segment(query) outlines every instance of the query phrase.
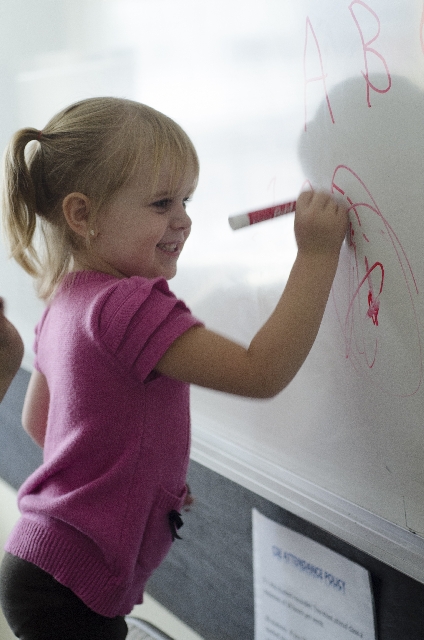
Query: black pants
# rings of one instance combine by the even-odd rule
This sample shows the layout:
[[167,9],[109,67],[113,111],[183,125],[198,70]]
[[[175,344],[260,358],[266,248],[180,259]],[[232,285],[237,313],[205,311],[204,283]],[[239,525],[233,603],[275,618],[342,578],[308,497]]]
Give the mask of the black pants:
[[52,576],[30,563],[6,553],[0,569],[0,603],[7,621],[15,635],[22,640],[124,640],[127,635],[127,626],[123,617],[107,618],[92,611],[69,589],[56,581]]

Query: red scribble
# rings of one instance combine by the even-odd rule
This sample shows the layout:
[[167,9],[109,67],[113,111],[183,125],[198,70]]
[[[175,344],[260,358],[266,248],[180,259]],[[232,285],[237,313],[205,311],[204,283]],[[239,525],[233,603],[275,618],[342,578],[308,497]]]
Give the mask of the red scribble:
[[[368,266],[368,260],[365,256],[365,262],[367,270],[364,280],[366,278],[369,284],[368,301],[368,307],[367,316],[372,319],[374,325],[378,326],[378,315],[380,307],[380,301],[379,297],[382,292],[383,288],[384,278],[384,267],[380,262],[376,262],[370,269]],[[381,281],[379,293],[375,296],[374,292],[372,280],[370,277],[371,274],[377,267],[381,269]]]
[[[327,76],[324,71],[322,57],[319,43],[309,17],[306,18],[306,28],[303,67],[304,67],[304,99],[305,121],[304,130],[307,131],[307,87],[308,83],[320,81],[322,82],[328,108],[331,119],[334,125],[335,122],[326,86],[326,78]],[[321,71],[321,75],[309,78],[307,77],[306,60],[308,45],[308,36],[309,30],[315,43],[316,51]]]
[[[382,94],[387,92],[390,90],[392,82],[390,73],[386,62],[383,56],[375,49],[369,46],[376,41],[380,34],[381,26],[379,16],[370,7],[361,0],[354,0],[349,6],[349,10],[355,23],[360,35],[364,57],[365,71],[361,73],[364,77],[367,85],[367,101],[368,107],[371,107],[370,94],[370,88],[376,92]],[[364,36],[361,27],[353,9],[354,5],[359,5],[366,9],[375,19],[377,24],[377,33],[372,39],[367,42],[365,42]],[[388,81],[388,86],[383,89],[376,87],[371,81],[369,77],[368,54],[374,54],[382,63],[386,72]]]
[[[351,258],[349,275],[347,312],[343,313],[337,301],[334,286],[332,293],[338,318],[345,338],[345,354],[358,372],[367,371],[381,390],[402,397],[414,395],[421,386],[423,374],[423,358],[418,319],[414,302],[418,292],[416,281],[408,258],[397,235],[382,213],[366,185],[354,171],[345,165],[338,165],[335,170],[332,179],[332,189],[345,197],[349,205],[350,221],[347,240]],[[389,341],[386,330],[392,320],[389,300],[400,310],[409,330],[408,341],[414,344],[414,362],[408,363],[410,374],[406,380],[399,362],[395,344]],[[349,184],[349,192],[353,186],[355,192],[361,187],[365,193],[362,201],[353,201],[341,184]],[[380,259],[370,259],[371,254],[384,252]],[[362,223],[367,226],[367,236],[362,231]],[[402,328],[397,326],[396,331]]]
[[368,295],[368,300],[369,308],[367,312],[367,315],[372,318],[373,324],[378,326],[378,319],[379,303],[378,299],[373,299],[371,291],[370,291]]
[[[350,318],[352,313],[352,309],[363,286],[367,281],[369,288],[367,300],[368,302],[368,308],[366,313],[366,317],[370,318],[375,326],[378,326],[378,315],[380,308],[380,295],[383,291],[384,275],[384,266],[379,262],[374,263],[371,268],[369,268],[367,256],[365,259],[366,273],[358,285],[349,304],[346,318]],[[377,295],[374,294],[374,289],[371,277],[371,273],[377,268],[381,268],[381,279],[379,291]],[[375,348],[372,354],[372,358],[369,358],[369,353],[364,349],[364,354],[368,368],[372,369],[375,363],[377,354],[377,341],[375,344]]]

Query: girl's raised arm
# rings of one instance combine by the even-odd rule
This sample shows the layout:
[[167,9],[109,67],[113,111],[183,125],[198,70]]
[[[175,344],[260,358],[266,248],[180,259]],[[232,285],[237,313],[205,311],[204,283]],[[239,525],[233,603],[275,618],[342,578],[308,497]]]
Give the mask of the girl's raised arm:
[[272,315],[255,336],[247,349],[238,344],[202,327],[193,327],[175,341],[156,366],[156,370],[167,376],[186,382],[221,391],[249,397],[264,398],[273,397],[288,385],[303,364],[315,340],[323,315],[337,267],[341,245],[345,236],[348,220],[347,210],[326,193],[307,192],[300,195],[297,203],[295,221],[295,232],[298,245],[298,254],[283,293]]

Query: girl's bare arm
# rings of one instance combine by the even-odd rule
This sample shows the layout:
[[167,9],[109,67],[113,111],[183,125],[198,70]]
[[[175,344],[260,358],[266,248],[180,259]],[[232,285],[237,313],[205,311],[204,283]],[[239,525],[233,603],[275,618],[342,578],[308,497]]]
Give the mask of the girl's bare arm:
[[22,413],[22,424],[25,430],[40,447],[44,446],[50,397],[47,382],[45,376],[35,369],[31,376],[27,390]]
[[348,219],[346,209],[335,202],[328,194],[307,192],[298,198],[295,222],[295,229],[298,246],[298,254],[283,293],[275,310],[263,327],[257,333],[247,349],[238,344],[202,327],[193,327],[174,342],[159,362],[156,369],[167,376],[206,387],[243,396],[262,398],[273,397],[288,385],[304,362],[316,338],[337,267],[340,249],[346,231]]

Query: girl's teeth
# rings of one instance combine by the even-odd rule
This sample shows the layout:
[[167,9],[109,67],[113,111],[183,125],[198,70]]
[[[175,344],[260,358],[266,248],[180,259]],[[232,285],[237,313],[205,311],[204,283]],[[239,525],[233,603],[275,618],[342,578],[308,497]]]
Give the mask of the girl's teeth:
[[169,244],[159,243],[158,246],[161,249],[170,252],[175,252],[177,249],[177,244],[173,243],[171,244],[170,242]]

